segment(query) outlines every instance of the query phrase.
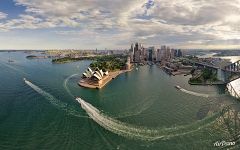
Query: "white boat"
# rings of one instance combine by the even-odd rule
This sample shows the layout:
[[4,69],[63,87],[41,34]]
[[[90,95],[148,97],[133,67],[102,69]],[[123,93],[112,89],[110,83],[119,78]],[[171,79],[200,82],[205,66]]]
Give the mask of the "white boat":
[[176,85],[175,88],[180,90],[182,88],[180,86]]

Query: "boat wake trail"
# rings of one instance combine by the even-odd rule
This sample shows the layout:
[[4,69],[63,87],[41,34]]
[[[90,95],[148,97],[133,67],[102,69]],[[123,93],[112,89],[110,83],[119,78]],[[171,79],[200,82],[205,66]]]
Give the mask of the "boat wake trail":
[[24,82],[34,90],[38,93],[45,97],[47,100],[57,108],[61,110],[63,110],[69,114],[74,116],[84,118],[89,118],[86,116],[82,116],[80,112],[76,111],[73,107],[67,105],[69,104],[65,103],[64,103],[57,99],[55,97],[48,93],[43,90],[29,81],[24,78]]
[[151,97],[149,98],[148,98],[139,103],[138,103],[135,105],[129,107],[125,110],[121,110],[124,112],[122,113],[121,113],[114,118],[124,118],[134,116],[140,115],[143,112],[150,108],[154,103],[156,99],[157,98],[153,98]]
[[96,108],[90,104],[86,102],[80,98],[76,98],[76,99],[81,105],[82,109],[84,109],[91,119],[107,130],[124,137],[141,140],[151,141],[161,139],[168,139],[173,137],[180,136],[192,133],[197,131],[215,122],[215,120],[219,117],[221,113],[216,113],[208,117],[207,118],[192,124],[184,126],[180,126],[169,128],[152,129],[143,127],[139,127],[125,123],[122,122],[112,118],[106,115],[101,112]]
[[67,84],[69,80],[70,79],[75,76],[78,76],[80,74],[74,74],[65,79],[63,85],[68,94],[72,97],[74,97],[74,96],[71,92],[67,86]]
[[217,95],[212,95],[200,93],[187,90],[180,87],[178,89],[183,92],[191,95],[202,97],[208,98],[210,97],[214,97]]

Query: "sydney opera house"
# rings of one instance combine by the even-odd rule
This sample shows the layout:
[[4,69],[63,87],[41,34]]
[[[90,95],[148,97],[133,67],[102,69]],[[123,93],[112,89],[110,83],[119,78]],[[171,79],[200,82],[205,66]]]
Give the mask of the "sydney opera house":
[[98,82],[102,80],[104,77],[109,75],[108,71],[104,72],[98,68],[97,67],[94,71],[90,68],[88,68],[83,74],[82,78],[86,79],[90,79],[90,80]]

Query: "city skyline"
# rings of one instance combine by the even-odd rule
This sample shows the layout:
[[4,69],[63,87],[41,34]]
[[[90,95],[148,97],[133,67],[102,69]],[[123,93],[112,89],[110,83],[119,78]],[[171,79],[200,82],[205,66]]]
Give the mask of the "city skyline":
[[240,3],[238,0],[228,1],[225,0],[221,1],[214,0],[210,1],[204,0],[200,1],[192,0],[181,0],[177,1],[171,0],[133,0],[129,1],[125,0],[108,1],[110,0],[97,1],[95,0],[91,1],[83,0],[82,2],[73,0],[65,1],[54,0],[50,1],[44,0],[10,0],[0,2],[0,49],[96,49],[129,49],[129,44],[137,42],[143,43],[146,47],[153,46],[159,47],[162,45],[169,45],[174,48],[189,49],[235,49],[240,48],[240,40],[239,36],[240,30],[238,27],[240,23]]

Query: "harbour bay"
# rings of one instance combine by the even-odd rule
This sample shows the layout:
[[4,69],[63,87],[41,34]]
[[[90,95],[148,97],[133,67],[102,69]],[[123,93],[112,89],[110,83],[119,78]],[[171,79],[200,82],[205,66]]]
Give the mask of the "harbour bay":
[[[26,60],[26,53],[18,52],[12,53],[2,52],[0,54],[0,108],[0,149],[10,149],[14,147],[19,147],[19,149],[44,149],[48,148],[55,149],[178,149],[201,148],[206,149],[213,148],[213,143],[222,138],[227,140],[231,138],[231,133],[224,128],[224,125],[218,124],[218,117],[213,120],[206,120],[206,118],[218,113],[224,108],[229,105],[234,105],[234,110],[238,110],[237,101],[225,93],[224,87],[218,86],[192,86],[188,84],[189,76],[169,76],[156,65],[150,66],[141,66],[138,70],[134,69],[130,72],[122,74],[113,80],[106,86],[100,90],[83,88],[77,85],[82,73],[89,65],[91,61],[82,61],[64,64],[52,64],[50,59]],[[132,125],[138,129],[152,129],[161,131],[164,129],[175,128],[180,130],[182,126],[189,126],[187,129],[165,139],[159,139],[152,141],[137,139],[112,132],[102,127],[96,122],[90,118],[75,99],[74,96],[79,96],[96,108],[109,117],[124,123]],[[57,103],[40,94],[24,83],[23,78],[25,78],[38,87],[56,99]],[[179,85],[185,89],[199,93],[215,95],[207,98],[185,93],[176,89],[174,85]],[[195,123],[201,121],[206,121],[206,126],[197,126],[197,130],[193,130]],[[10,57],[16,61],[10,64],[4,59]],[[78,113],[78,116],[72,115],[72,111]]]

